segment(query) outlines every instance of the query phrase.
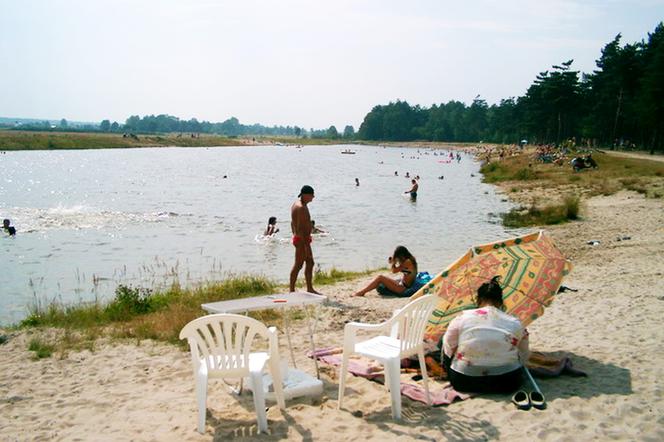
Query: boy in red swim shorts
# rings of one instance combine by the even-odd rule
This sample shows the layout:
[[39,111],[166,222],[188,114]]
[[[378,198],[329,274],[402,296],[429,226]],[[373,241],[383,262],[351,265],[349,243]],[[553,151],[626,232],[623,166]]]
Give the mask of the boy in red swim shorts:
[[291,226],[293,235],[292,242],[295,248],[295,261],[290,274],[290,292],[294,292],[297,278],[302,266],[305,265],[305,279],[308,293],[319,293],[313,289],[312,281],[314,262],[311,245],[312,237],[311,238],[312,228],[310,214],[307,205],[314,199],[314,189],[310,186],[304,184],[297,199],[291,208]]

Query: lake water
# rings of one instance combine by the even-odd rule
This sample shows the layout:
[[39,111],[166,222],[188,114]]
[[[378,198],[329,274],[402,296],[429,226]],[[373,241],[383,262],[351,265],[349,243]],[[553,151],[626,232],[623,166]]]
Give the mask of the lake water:
[[[396,245],[403,244],[417,257],[420,269],[436,273],[472,245],[513,235],[516,231],[505,231],[496,215],[511,208],[490,185],[482,184],[478,163],[465,153],[461,161],[444,162],[443,150],[351,146],[356,155],[339,154],[349,146],[176,148],[8,152],[0,155],[0,218],[10,218],[18,231],[17,237],[0,236],[0,323],[12,323],[25,316],[29,303],[57,300],[67,302],[111,298],[118,283],[160,288],[176,279],[183,285],[221,279],[230,273],[259,273],[286,283],[295,252],[290,242],[290,208],[303,184],[314,186],[317,195],[309,207],[313,219],[330,234],[314,237],[313,252],[320,269],[364,270],[383,266]],[[272,241],[256,240],[270,216],[276,216],[281,230]],[[412,203],[404,192],[411,187],[405,173],[421,176],[417,202]]]

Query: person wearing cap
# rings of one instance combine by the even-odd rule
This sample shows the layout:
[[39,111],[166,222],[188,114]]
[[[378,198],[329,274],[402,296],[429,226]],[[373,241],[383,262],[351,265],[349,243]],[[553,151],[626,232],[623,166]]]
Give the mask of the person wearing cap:
[[308,185],[304,185],[301,189],[298,199],[291,207],[291,226],[293,235],[292,242],[295,248],[295,261],[290,274],[290,291],[294,292],[297,278],[302,266],[305,265],[305,276],[307,292],[313,293],[317,293],[313,287],[312,282],[314,263],[313,255],[311,246],[312,236],[312,226],[310,214],[307,205],[314,199],[314,189]]

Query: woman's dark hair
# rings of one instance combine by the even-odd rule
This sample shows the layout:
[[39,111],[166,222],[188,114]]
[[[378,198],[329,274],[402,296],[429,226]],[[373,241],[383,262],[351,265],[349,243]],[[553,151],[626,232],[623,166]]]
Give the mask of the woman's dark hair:
[[406,260],[407,259],[411,260],[411,261],[416,269],[417,267],[417,263],[415,257],[410,253],[406,247],[402,246],[397,246],[394,251],[393,255],[393,259],[397,259],[401,261],[402,262]]
[[277,218],[273,216],[269,218],[268,223],[270,225],[276,223]]
[[498,307],[502,307],[503,303],[503,292],[501,287],[498,281],[500,278],[500,276],[494,276],[490,281],[483,284],[478,288],[477,293],[477,304],[479,305],[484,301],[488,301]]

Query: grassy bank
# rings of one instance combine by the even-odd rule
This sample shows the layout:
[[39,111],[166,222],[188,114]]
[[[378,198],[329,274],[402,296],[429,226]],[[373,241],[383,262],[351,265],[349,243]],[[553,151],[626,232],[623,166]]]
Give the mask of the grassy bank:
[[555,224],[577,219],[583,199],[597,195],[610,195],[622,190],[636,191],[650,198],[664,198],[664,163],[645,159],[624,158],[598,152],[592,154],[599,168],[574,172],[567,160],[561,167],[550,163],[545,164],[534,161],[532,151],[499,161],[491,162],[482,166],[483,182],[497,184],[507,192],[510,198],[525,205],[502,216],[505,226],[516,227]]
[[144,147],[205,147],[251,145],[268,145],[277,143],[286,144],[315,145],[327,145],[344,143],[344,140],[298,138],[294,137],[229,137],[218,135],[202,134],[194,138],[188,133],[178,134],[174,133],[164,134],[138,134],[134,137],[113,133],[81,132],[20,131],[8,130],[0,130],[0,150],[38,150],[83,149],[127,148]]
[[75,149],[125,148],[140,147],[158,147],[175,146],[188,147],[211,146],[225,146],[246,144],[247,140],[214,135],[202,135],[193,138],[188,134],[138,135],[134,138],[129,136],[125,137],[121,134],[74,132],[48,132],[14,131],[5,130],[0,132],[0,150],[42,150]]
[[[207,314],[199,307],[204,303],[243,298],[277,292],[285,292],[286,288],[265,277],[250,275],[230,276],[222,281],[185,289],[176,284],[164,291],[154,292],[148,289],[119,286],[116,290],[114,299],[105,305],[97,302],[69,305],[53,303],[33,307],[28,317],[15,327],[26,329],[55,328],[56,332],[31,340],[30,347],[37,357],[50,357],[53,353],[61,355],[72,349],[93,349],[95,340],[102,337],[158,340],[180,345],[186,345],[177,338],[180,331],[185,324],[195,318]],[[316,272],[314,280],[316,286],[322,286],[356,278],[370,274],[373,270],[361,272],[340,271],[334,268],[327,272]],[[251,312],[253,317],[263,321],[272,321],[280,319],[274,310]],[[294,317],[302,316],[295,312]]]

